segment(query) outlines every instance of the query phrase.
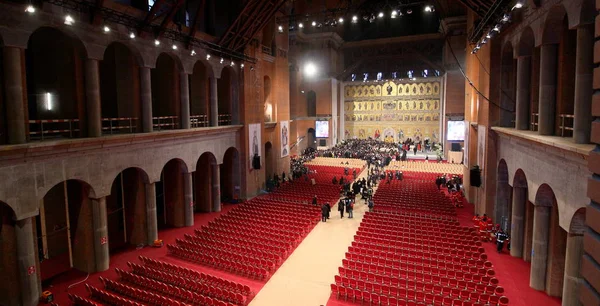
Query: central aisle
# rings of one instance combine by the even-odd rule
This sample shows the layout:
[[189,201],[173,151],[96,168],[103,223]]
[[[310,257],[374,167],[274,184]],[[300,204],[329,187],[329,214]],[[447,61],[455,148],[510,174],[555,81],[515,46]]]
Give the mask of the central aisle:
[[[334,277],[338,272],[338,268],[341,264],[359,226],[367,207],[362,200],[354,204],[354,218],[348,220],[346,212],[342,220],[337,209],[337,204],[332,207],[330,218],[326,223],[320,222],[303,241],[271,278],[251,302],[249,306],[279,306],[283,305],[296,306],[317,306],[326,304],[330,296],[330,284],[334,282]],[[366,176],[368,172],[366,168],[360,173],[359,180]]]

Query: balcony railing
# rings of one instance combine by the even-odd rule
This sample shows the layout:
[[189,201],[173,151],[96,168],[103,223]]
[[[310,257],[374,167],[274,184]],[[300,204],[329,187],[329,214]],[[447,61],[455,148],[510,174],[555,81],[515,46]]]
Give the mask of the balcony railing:
[[129,133],[135,133],[137,130],[137,125],[138,117],[124,117],[122,118],[102,118],[102,133],[110,135],[116,134]]
[[227,125],[231,125],[232,123],[232,115],[230,114],[221,114],[219,115],[218,116],[218,120],[219,126]]
[[573,133],[574,117],[574,115],[568,114],[561,114],[560,117],[559,115],[561,124],[559,128],[560,128],[560,132],[562,137],[571,137]]
[[178,116],[163,116],[159,117],[153,117],[153,126],[154,130],[160,131],[161,130],[168,130],[177,129],[178,127]]
[[537,131],[538,129],[538,125],[539,113],[532,113],[531,115],[530,126],[530,130],[533,131]]
[[46,120],[29,120],[29,135],[32,140],[43,140],[51,138],[55,138],[66,137],[71,138],[75,137],[80,130],[79,127],[79,119],[48,119]]
[[191,116],[190,117],[190,125],[192,128],[207,127],[209,126],[209,122],[208,117],[207,115],[193,115]]

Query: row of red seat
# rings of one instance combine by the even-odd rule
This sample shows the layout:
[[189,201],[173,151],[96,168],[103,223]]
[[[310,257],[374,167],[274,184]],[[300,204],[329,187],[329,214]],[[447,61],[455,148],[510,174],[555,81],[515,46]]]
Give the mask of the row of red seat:
[[[144,304],[139,303],[130,299],[124,298],[116,294],[111,293],[104,290],[99,289],[88,284],[85,284],[87,290],[92,298],[99,301],[110,305],[127,306],[144,306]],[[179,303],[175,304],[163,304],[169,306],[183,306]]]
[[[69,300],[74,304],[72,305],[81,306],[100,306],[100,304],[96,303],[93,301],[79,296],[74,294],[70,294],[69,292],[68,296]],[[54,306],[57,304],[51,305]]]

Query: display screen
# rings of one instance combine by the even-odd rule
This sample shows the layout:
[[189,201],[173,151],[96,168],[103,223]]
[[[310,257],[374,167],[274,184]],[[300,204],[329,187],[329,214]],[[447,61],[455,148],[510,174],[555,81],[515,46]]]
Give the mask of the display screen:
[[447,130],[447,140],[450,141],[464,141],[465,133],[465,122],[463,121],[448,121]]
[[329,121],[316,121],[316,137],[319,138],[328,138],[329,136]]

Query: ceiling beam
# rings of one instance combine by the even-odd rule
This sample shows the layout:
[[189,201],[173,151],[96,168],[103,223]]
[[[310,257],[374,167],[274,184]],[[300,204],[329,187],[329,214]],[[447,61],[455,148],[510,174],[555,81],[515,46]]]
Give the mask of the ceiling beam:
[[96,3],[95,8],[91,10],[91,14],[92,24],[96,26],[100,25],[102,23],[103,19],[101,14],[100,13],[101,9],[105,6],[104,5],[105,0],[96,0],[95,3]]
[[145,31],[144,30],[147,26],[151,24],[153,20],[154,20],[158,17],[157,14],[159,10],[164,3],[166,3],[166,0],[156,0],[152,6],[150,10],[146,15],[144,19],[138,28],[138,35],[142,36]]
[[477,15],[480,17],[483,17],[484,13],[476,6],[470,1],[468,0],[458,0],[458,1],[472,11]]
[[184,0],[177,0],[176,5],[172,5],[168,13],[162,21],[160,26],[155,34],[157,38],[160,38],[164,32],[164,30],[170,26],[172,24],[174,15],[175,15],[184,2]]
[[204,0],[200,0],[196,13],[194,17],[194,20],[190,29],[189,33],[189,37],[194,37],[197,31],[200,21],[200,20],[204,20],[206,1]]

